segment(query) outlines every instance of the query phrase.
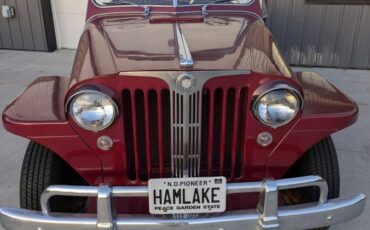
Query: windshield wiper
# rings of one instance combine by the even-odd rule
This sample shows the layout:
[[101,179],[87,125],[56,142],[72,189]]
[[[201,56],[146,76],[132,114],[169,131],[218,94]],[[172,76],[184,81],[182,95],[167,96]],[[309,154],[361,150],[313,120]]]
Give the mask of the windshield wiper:
[[115,0],[111,2],[106,2],[102,3],[106,6],[121,5],[131,5],[139,7],[142,7],[144,10],[144,14],[145,16],[149,15],[150,11],[150,7],[146,5],[140,5],[132,2],[121,0]]
[[207,15],[208,13],[207,9],[208,9],[209,6],[220,3],[229,2],[238,3],[238,1],[236,0],[216,0],[207,4],[202,7],[202,11],[203,15]]

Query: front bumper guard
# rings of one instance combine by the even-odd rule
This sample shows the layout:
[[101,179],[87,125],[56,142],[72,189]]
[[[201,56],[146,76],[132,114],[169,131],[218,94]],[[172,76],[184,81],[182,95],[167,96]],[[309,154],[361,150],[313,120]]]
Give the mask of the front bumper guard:
[[[42,194],[41,201],[42,212],[10,208],[0,208],[0,220],[3,227],[8,230],[126,230],[165,230],[169,229],[184,230],[200,229],[205,230],[223,230],[256,229],[260,230],[269,229],[308,229],[324,227],[348,221],[360,215],[363,211],[366,199],[365,194],[360,194],[347,199],[341,199],[327,200],[328,188],[326,181],[316,175],[297,178],[277,180],[268,180],[263,182],[235,183],[227,184],[227,194],[250,193],[260,193],[260,200],[256,210],[226,212],[216,216],[187,219],[175,219],[171,217],[162,217],[147,215],[115,215],[111,197],[148,197],[148,187],[111,187],[103,185],[99,187],[77,186],[51,186]],[[79,214],[55,214],[49,212],[49,199],[54,196],[97,197],[97,215]],[[316,186],[320,189],[320,197],[317,203],[310,204],[278,207],[278,191]]]

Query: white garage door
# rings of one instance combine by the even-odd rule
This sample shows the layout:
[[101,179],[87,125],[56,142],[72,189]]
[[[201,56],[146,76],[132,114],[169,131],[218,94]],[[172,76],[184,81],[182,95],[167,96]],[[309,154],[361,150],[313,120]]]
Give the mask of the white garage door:
[[59,48],[75,49],[77,47],[79,39],[83,30],[85,21],[87,6],[87,0],[52,0],[54,21],[57,39],[58,47]]

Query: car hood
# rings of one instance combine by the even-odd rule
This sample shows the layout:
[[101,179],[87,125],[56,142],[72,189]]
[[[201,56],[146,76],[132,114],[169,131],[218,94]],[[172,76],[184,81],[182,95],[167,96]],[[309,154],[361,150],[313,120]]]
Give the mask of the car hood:
[[[176,18],[169,16],[159,15],[149,18],[138,16],[114,16],[98,18],[88,24],[80,42],[72,75],[72,81],[77,82],[87,78],[129,71],[136,71],[211,70],[250,70],[254,72],[276,74],[291,77],[291,72],[278,49],[269,31],[258,17],[251,14],[243,15],[213,15],[205,18],[193,16],[184,18]],[[185,68],[180,65],[178,35],[176,28],[180,29],[194,62],[193,66]]]

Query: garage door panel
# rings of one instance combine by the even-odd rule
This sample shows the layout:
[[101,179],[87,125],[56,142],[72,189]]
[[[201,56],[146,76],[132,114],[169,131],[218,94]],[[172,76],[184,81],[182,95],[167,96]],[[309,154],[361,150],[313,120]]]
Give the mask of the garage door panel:
[[87,3],[87,1],[85,0],[81,0],[77,1],[75,0],[65,0],[59,1],[61,0],[56,0],[55,3],[55,9],[57,14],[79,14],[77,15],[85,14],[84,9],[86,9]]
[[[19,15],[17,15],[17,16],[8,21],[11,35],[12,39],[13,47],[15,49],[24,49],[23,46],[23,44],[21,32],[20,28]],[[5,4],[15,8],[16,9],[18,9],[17,5],[15,0],[6,0],[5,3]]]
[[57,30],[57,34],[59,46],[59,48],[65,48],[74,49],[77,47],[79,39],[82,33],[84,27],[87,8],[87,0],[81,0],[77,1],[73,0],[62,0],[64,1],[57,0],[52,1],[54,12],[55,25]]
[[354,56],[350,65],[356,68],[370,68],[370,62],[369,64],[370,58],[370,31],[369,27],[370,17],[370,6],[366,6],[363,10],[361,18],[360,27],[358,32],[359,32],[356,43],[355,48],[353,52],[353,56]]
[[27,1],[18,1],[17,4],[17,13],[19,20],[23,44],[23,48],[26,50],[34,50],[34,46],[32,32],[30,20],[30,16]]
[[44,31],[42,18],[42,14],[41,10],[39,6],[39,0],[28,0],[28,4],[30,15],[30,20],[31,24],[32,34],[33,37],[35,50],[41,51],[45,51],[46,43],[44,36]]
[[[2,17],[0,17],[0,28],[1,42],[2,48],[6,49],[10,49],[13,47],[12,42],[12,40],[9,25],[8,20]],[[0,0],[0,5],[5,5],[5,1],[4,0]]]
[[85,17],[82,15],[60,14],[59,15],[58,23],[59,31],[59,37],[61,44],[62,48],[69,48],[71,49],[76,48],[77,45],[81,34],[83,30]]

